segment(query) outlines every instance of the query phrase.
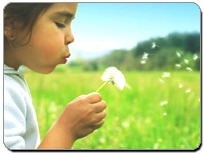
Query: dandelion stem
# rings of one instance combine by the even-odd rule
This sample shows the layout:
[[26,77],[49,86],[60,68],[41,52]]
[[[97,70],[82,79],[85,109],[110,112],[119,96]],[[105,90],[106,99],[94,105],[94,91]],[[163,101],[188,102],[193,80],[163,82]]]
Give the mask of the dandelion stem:
[[98,92],[110,81],[107,81],[103,83],[96,91],[97,92]]

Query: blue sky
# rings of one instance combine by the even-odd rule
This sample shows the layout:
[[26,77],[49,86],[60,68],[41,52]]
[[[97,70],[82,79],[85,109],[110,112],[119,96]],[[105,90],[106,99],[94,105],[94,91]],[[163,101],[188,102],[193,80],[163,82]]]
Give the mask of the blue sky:
[[76,17],[72,23],[72,27],[73,33],[75,37],[75,41],[70,47],[72,54],[72,60],[77,56],[94,57],[115,49],[130,49],[136,46],[138,42],[150,39],[150,38],[161,37],[167,36],[169,33],[176,32],[200,32],[200,9],[196,4],[192,3],[79,3],[77,12]]

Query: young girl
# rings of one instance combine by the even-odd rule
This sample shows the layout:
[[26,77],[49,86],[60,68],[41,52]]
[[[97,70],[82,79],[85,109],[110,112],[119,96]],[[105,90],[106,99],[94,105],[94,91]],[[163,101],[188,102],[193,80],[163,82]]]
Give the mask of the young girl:
[[70,56],[68,45],[74,41],[74,38],[71,29],[71,23],[75,16],[77,5],[76,3],[9,3],[4,10],[4,140],[5,146],[9,149],[32,149],[36,148],[41,149],[60,149],[71,148],[73,144],[76,140],[85,136],[102,126],[104,122],[106,104],[101,98],[100,94],[94,92],[86,95],[81,96],[68,103],[64,110],[58,119],[50,129],[42,142],[39,142],[39,135],[38,126],[34,109],[32,103],[30,93],[25,80],[18,70],[21,65],[23,65],[36,72],[47,74],[52,72],[58,64],[62,64],[66,63],[66,59]]

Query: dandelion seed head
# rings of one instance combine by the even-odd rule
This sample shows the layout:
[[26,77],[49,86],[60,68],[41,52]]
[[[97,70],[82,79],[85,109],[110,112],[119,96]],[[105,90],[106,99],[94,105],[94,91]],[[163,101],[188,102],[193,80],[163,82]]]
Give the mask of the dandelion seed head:
[[117,86],[120,90],[123,90],[126,85],[127,87],[127,84],[124,76],[121,71],[120,71],[115,67],[108,67],[105,71],[102,76],[102,80],[106,82],[108,82],[112,84]]

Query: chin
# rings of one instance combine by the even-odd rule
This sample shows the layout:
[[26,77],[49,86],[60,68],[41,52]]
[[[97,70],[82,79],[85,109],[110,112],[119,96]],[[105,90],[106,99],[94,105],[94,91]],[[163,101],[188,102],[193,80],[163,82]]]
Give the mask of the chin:
[[34,71],[41,74],[49,74],[53,72],[55,70],[56,66],[54,67],[47,67],[36,70],[32,70]]
[[41,73],[44,74],[48,74],[52,73],[55,69],[55,68],[51,69],[48,69]]

